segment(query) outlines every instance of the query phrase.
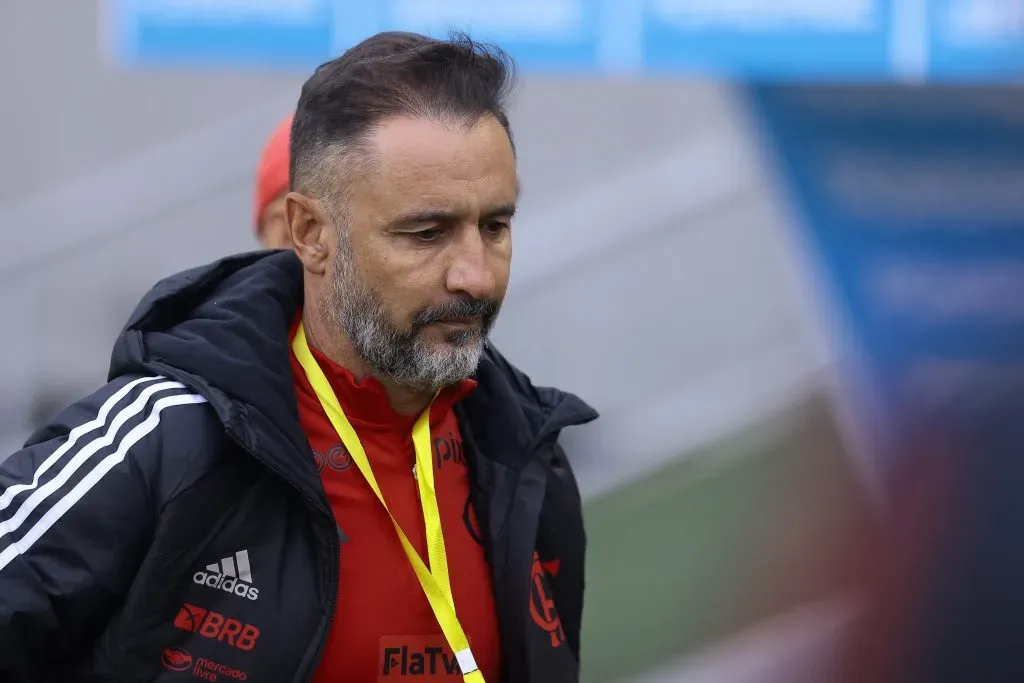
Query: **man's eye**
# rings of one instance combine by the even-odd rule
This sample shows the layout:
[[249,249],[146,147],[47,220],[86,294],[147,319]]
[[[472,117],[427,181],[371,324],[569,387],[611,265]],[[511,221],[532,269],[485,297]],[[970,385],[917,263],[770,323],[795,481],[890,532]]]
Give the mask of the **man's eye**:
[[415,241],[425,244],[435,242],[441,238],[443,234],[442,230],[435,228],[417,231],[409,234]]
[[484,228],[489,234],[497,235],[507,230],[511,227],[507,222],[501,221],[490,221],[485,224]]

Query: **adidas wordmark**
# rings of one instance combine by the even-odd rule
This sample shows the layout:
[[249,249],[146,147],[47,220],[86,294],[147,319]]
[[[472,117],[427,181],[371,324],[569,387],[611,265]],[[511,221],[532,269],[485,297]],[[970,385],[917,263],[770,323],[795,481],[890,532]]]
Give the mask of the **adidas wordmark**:
[[252,585],[253,582],[249,557],[247,550],[240,550],[233,555],[222,559],[217,563],[210,564],[193,575],[193,583],[221,590],[254,601],[258,599],[259,589]]

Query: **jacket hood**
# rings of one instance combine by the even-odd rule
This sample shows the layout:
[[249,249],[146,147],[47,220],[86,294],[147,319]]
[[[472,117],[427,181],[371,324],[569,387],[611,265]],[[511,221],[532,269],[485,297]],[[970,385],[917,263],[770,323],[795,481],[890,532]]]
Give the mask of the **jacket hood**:
[[[141,372],[156,373],[178,379],[206,396],[233,438],[249,450],[269,459],[293,460],[282,453],[304,453],[309,449],[300,427],[290,365],[290,327],[303,298],[302,266],[291,251],[262,251],[236,255],[165,278],[144,296],[114,345],[108,379]],[[497,414],[502,424],[482,427],[506,431],[525,448],[567,427],[595,420],[598,413],[576,396],[556,389],[534,387],[527,377],[508,362],[489,344],[476,373],[478,388],[463,402],[465,414],[476,430],[478,422],[493,423]],[[291,462],[278,462],[284,470],[301,470],[301,477],[315,476],[314,468]],[[513,454],[505,464],[515,466]]]

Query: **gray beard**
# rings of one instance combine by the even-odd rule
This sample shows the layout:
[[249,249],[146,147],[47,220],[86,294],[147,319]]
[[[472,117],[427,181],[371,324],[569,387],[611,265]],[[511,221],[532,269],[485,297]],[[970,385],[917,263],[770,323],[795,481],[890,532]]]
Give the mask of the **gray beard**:
[[365,361],[376,376],[410,389],[435,391],[443,387],[454,384],[474,374],[486,345],[487,320],[482,331],[462,331],[449,334],[444,345],[432,346],[426,342],[414,324],[412,331],[398,328],[388,315],[382,302],[358,275],[346,233],[342,231],[336,263],[336,275],[319,307],[322,318],[344,332],[358,355]]

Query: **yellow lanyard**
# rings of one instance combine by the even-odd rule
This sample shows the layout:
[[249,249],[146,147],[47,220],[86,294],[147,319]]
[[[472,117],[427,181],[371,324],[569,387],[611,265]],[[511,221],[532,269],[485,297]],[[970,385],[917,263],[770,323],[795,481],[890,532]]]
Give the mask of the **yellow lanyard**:
[[355,431],[342,410],[341,406],[322,369],[313,357],[306,339],[301,321],[292,343],[292,348],[323,408],[351,457],[389,515],[401,543],[447,641],[455,655],[466,683],[486,683],[469,646],[468,640],[456,614],[449,578],[448,565],[435,487],[429,421],[430,409],[429,405],[417,420],[412,432],[415,454],[417,479],[424,518],[430,569],[426,566],[390,511],[375,478],[365,452]]

